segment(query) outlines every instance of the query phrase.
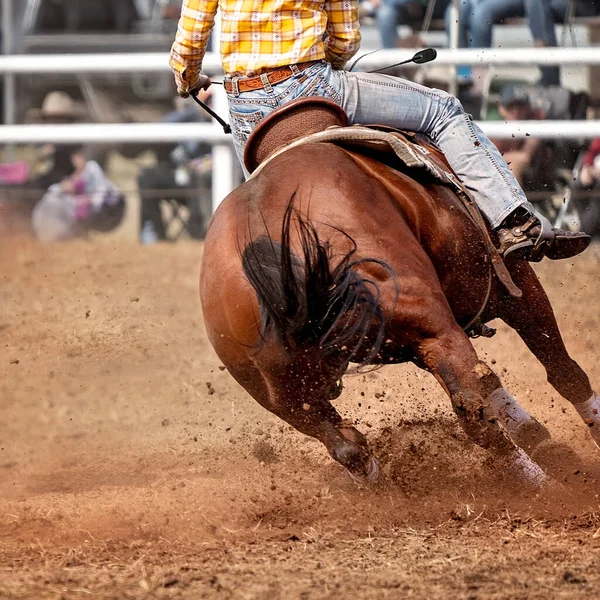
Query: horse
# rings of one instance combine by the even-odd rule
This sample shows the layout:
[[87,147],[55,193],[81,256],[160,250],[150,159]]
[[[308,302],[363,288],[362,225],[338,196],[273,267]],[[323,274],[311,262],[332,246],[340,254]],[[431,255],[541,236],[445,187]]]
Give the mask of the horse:
[[[363,148],[323,140],[321,133],[335,129],[347,133],[343,112],[329,101],[313,101],[306,106],[278,108],[262,122],[247,141],[245,163],[252,176],[229,194],[216,209],[207,232],[201,265],[200,298],[207,335],[220,360],[234,379],[261,405],[300,432],[321,441],[333,459],[345,467],[356,481],[376,482],[379,468],[363,433],[341,417],[332,403],[343,391],[342,380],[351,363],[377,366],[411,361],[434,376],[448,396],[463,431],[523,481],[537,488],[547,483],[547,475],[528,454],[551,434],[518,404],[491,368],[479,359],[468,335],[493,333],[485,323],[498,318],[514,329],[546,370],[549,383],[578,410],[596,442],[600,442],[600,396],[592,390],[588,376],[566,351],[549,299],[529,263],[522,259],[508,259],[501,269],[486,226],[479,227],[458,188],[400,164],[368,143]],[[337,116],[308,137],[297,136],[316,120],[308,108],[322,112],[323,105]],[[435,148],[425,145],[428,152],[446,164]]]

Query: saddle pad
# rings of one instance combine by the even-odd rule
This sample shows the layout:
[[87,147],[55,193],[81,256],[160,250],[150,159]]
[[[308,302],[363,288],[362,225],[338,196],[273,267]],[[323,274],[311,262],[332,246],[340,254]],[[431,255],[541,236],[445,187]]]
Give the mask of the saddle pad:
[[393,152],[402,163],[408,168],[423,169],[435,178],[440,183],[453,186],[457,191],[469,196],[466,190],[455,175],[445,163],[440,152],[419,139],[414,134],[397,130],[382,130],[376,126],[354,125],[342,127],[333,126],[319,132],[311,134],[296,140],[281,148],[264,160],[251,174],[250,178],[255,178],[269,162],[281,154],[295,147],[310,143],[334,143],[341,146],[352,145],[353,150],[360,152],[361,147],[382,152]]

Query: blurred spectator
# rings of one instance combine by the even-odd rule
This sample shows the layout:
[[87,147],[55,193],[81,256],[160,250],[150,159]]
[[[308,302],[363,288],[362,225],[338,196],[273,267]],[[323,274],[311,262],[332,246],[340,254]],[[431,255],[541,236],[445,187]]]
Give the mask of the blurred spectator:
[[112,182],[107,179],[98,163],[88,160],[86,150],[81,146],[70,148],[71,172],[58,183],[52,184],[34,209],[32,215],[32,226],[37,238],[44,242],[70,239],[86,235],[90,230],[109,231],[120,223],[124,210],[124,199]]
[[[484,48],[491,48],[492,40],[493,26],[503,22],[507,19],[526,17],[536,46],[556,46],[557,42],[555,30],[555,23],[564,21],[568,0],[460,0],[459,17],[459,47]],[[542,76],[540,83],[547,86],[560,84],[560,71],[558,66],[541,67]],[[449,22],[449,11],[446,18]]]
[[579,180],[581,185],[586,188],[590,188],[596,185],[600,182],[600,137],[592,142],[584,156],[582,166],[579,175]]
[[[11,200],[12,211],[19,214],[24,222],[31,223],[31,211],[38,200],[51,185],[58,183],[70,175],[74,171],[71,156],[77,150],[78,146],[61,144],[57,145],[46,144],[35,148],[32,158],[26,162],[16,162],[0,165],[0,185],[3,197]],[[73,123],[79,120],[80,115],[75,104],[68,94],[61,91],[54,91],[47,94],[40,109],[33,109],[29,114],[29,119],[34,122],[47,124],[54,123],[60,124]]]
[[[36,190],[46,190],[53,184],[61,181],[73,171],[71,156],[76,147],[72,145],[62,145],[46,144],[39,148],[38,164],[35,168],[27,187]],[[62,91],[52,91],[47,94],[39,111],[33,111],[32,117],[35,121],[45,124],[68,124],[78,122],[81,118],[81,114],[72,98],[66,93]]]
[[[549,141],[528,137],[523,140],[496,140],[495,144],[504,156],[521,185],[527,190],[540,190],[553,186],[557,169],[573,169],[579,152],[579,142],[571,140],[564,140]],[[517,84],[512,84],[505,87],[502,91],[498,107],[499,115],[506,120],[580,120],[586,118],[589,100],[586,93],[575,93],[558,86],[545,87],[540,85],[528,86]]]
[[600,237],[600,137],[591,143],[584,155],[580,169],[574,173],[577,188],[587,190],[595,190],[590,197],[579,198],[575,194],[575,202],[581,225],[581,229],[596,237]]
[[[389,49],[399,47],[398,27],[401,25],[409,26],[414,31],[418,30],[422,25],[423,19],[427,11],[428,0],[371,0],[371,4],[376,8],[376,17],[377,25],[381,38],[383,48]],[[432,17],[438,19],[443,18],[450,0],[437,0]]]
[[[542,189],[552,182],[554,158],[551,145],[538,138],[528,137],[524,139],[502,140],[493,140],[498,148],[502,153],[519,183],[526,191]],[[508,85],[502,92],[498,108],[501,117],[506,120],[543,120],[547,118],[546,112],[543,108],[532,103],[529,90],[525,86],[515,85]]]
[[[175,146],[161,146],[156,165],[142,170],[138,177],[138,183],[140,194],[140,231],[142,243],[151,243],[155,241],[167,239],[167,224],[164,220],[161,208],[163,201],[171,200],[188,207],[190,213],[186,228],[193,239],[203,239],[212,211],[212,148],[210,144],[196,141],[182,143]],[[201,112],[193,101],[176,98],[176,109],[163,117],[162,122],[206,122],[210,118]],[[213,92],[209,90],[200,92],[199,98],[206,103]]]

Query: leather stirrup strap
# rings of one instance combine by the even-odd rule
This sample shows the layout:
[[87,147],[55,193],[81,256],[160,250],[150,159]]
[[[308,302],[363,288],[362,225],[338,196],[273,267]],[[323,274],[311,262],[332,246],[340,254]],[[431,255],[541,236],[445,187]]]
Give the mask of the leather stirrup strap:
[[487,227],[479,210],[467,194],[462,190],[457,194],[471,219],[480,231],[495,272],[498,279],[504,286],[510,295],[516,298],[521,298],[523,294],[521,290],[517,287],[508,271],[504,262],[491,238]]

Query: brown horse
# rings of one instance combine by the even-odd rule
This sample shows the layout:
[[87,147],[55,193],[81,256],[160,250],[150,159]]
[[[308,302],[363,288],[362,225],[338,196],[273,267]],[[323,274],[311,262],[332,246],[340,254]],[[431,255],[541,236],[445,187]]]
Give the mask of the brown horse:
[[200,289],[203,314],[209,339],[229,373],[265,408],[301,432],[322,441],[332,457],[358,478],[374,480],[378,469],[363,434],[343,420],[331,403],[342,391],[341,380],[351,362],[370,366],[411,361],[433,374],[449,396],[461,426],[476,443],[490,450],[519,475],[538,486],[544,481],[544,472],[525,454],[550,434],[515,402],[494,372],[479,359],[464,329],[478,315],[480,324],[498,317],[515,329],[547,371],[549,383],[578,409],[596,440],[600,439],[599,395],[593,393],[587,376],[566,351],[549,300],[528,262],[514,260],[506,266],[523,296],[511,295],[493,274],[483,231],[475,226],[452,187],[387,165],[375,158],[331,143],[305,143],[279,153],[225,199],[214,214],[205,242]]

